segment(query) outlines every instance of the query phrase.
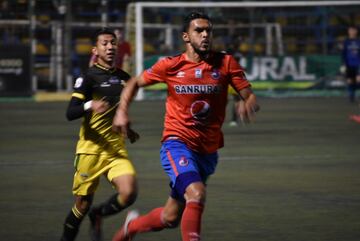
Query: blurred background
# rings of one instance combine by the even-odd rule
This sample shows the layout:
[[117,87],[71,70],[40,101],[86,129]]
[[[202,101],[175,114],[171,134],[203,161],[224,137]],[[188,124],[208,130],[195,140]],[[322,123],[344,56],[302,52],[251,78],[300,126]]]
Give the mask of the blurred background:
[[[182,52],[181,28],[183,16],[193,9],[207,12],[214,21],[214,50],[231,52],[245,68],[262,108],[253,125],[231,126],[234,99],[229,98],[224,129],[226,147],[220,150],[219,168],[209,182],[207,206],[203,222],[203,241],[229,240],[266,241],[358,241],[360,236],[360,150],[359,145],[360,125],[348,119],[351,112],[359,115],[359,105],[348,102],[345,77],[340,71],[343,41],[347,36],[348,25],[360,26],[360,1],[207,1],[165,2],[113,0],[0,0],[0,117],[0,191],[0,236],[2,240],[20,241],[51,241],[59,239],[66,214],[73,203],[71,191],[74,154],[80,121],[66,122],[65,113],[75,79],[88,68],[92,47],[91,38],[96,29],[105,26],[120,29],[130,47],[129,55],[122,67],[133,75],[147,68],[161,57]],[[141,98],[150,101],[134,101],[131,114],[133,126],[141,135],[141,140],[133,145],[126,145],[139,177],[139,198],[133,207],[144,213],[161,204],[168,195],[168,181],[159,164],[159,151],[165,105],[162,99],[166,93],[164,86],[156,85],[145,89]],[[167,240],[180,240],[179,228],[140,236],[142,241]],[[104,221],[105,240],[109,240],[125,218],[126,211]],[[113,191],[104,178],[94,203],[104,201]],[[88,231],[89,219],[82,225],[78,240],[89,240]]]
[[[339,70],[341,63],[341,45],[347,34],[348,24],[360,26],[360,4],[356,1],[322,1],[321,5],[313,1],[296,2],[288,1],[262,2],[258,1],[235,2],[225,1],[189,1],[170,6],[177,3],[172,1],[153,3],[147,0],[140,3],[132,1],[100,0],[77,1],[55,0],[0,0],[0,45],[1,53],[0,62],[0,97],[25,96],[31,97],[43,93],[66,93],[71,92],[74,80],[88,67],[92,47],[91,38],[95,30],[103,26],[120,29],[131,48],[131,54],[122,67],[133,75],[152,65],[159,57],[176,54],[182,51],[181,27],[183,16],[191,10],[203,10],[211,16],[215,25],[213,46],[215,50],[227,51],[235,55],[246,70],[248,78],[260,94],[277,95],[286,94],[327,95],[344,95],[345,81]],[[150,98],[152,92],[164,89],[162,85],[145,91],[144,98]],[[137,17],[136,8],[140,9],[142,16]]]

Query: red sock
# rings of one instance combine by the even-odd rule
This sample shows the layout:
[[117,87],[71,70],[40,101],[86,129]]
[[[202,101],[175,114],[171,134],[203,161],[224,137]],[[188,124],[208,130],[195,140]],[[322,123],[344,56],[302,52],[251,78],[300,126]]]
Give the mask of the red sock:
[[201,223],[201,219],[204,208],[204,205],[198,202],[188,202],[183,213],[181,222],[181,226],[182,240],[185,241],[199,241],[200,239]]
[[128,228],[128,234],[131,236],[137,233],[147,232],[154,231],[159,231],[165,228],[166,227],[162,220],[162,215],[163,207],[158,208],[154,209],[147,214],[139,217],[129,223]]

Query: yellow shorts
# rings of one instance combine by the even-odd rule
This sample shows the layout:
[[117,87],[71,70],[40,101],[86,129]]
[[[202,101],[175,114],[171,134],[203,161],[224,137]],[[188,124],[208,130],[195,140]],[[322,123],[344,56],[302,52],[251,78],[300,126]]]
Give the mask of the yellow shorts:
[[75,159],[74,166],[76,171],[74,175],[73,186],[72,191],[74,195],[86,195],[93,194],[96,190],[99,184],[101,175],[105,175],[110,182],[111,182],[113,178],[124,175],[136,175],[135,170],[130,160],[125,157],[117,155],[107,155],[85,154],[77,154]]

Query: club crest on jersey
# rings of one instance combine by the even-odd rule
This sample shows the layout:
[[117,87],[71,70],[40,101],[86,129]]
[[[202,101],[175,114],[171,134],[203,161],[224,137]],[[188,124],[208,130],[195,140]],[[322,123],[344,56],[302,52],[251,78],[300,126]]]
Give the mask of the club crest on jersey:
[[179,165],[182,166],[187,166],[189,162],[186,157],[182,156],[179,161]]
[[218,69],[214,69],[211,74],[211,76],[214,80],[218,80],[220,77],[220,71]]
[[83,81],[83,78],[82,77],[78,77],[75,82],[74,87],[74,88],[78,88],[82,85]]
[[200,69],[195,69],[195,78],[202,78],[202,70]]
[[181,78],[185,77],[185,72],[183,71],[179,71],[176,75],[177,78]]
[[193,102],[190,108],[191,115],[196,119],[198,120],[202,120],[206,119],[209,115],[210,111],[210,106],[207,102],[202,100],[198,100],[198,101]]
[[152,66],[151,68],[149,68],[145,71],[150,74],[153,72]]

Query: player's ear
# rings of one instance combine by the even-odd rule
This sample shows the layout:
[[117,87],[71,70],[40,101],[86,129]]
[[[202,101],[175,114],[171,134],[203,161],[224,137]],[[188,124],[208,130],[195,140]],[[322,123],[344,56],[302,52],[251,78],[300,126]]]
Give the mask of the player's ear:
[[183,32],[182,35],[183,40],[185,43],[189,43],[190,41],[189,34],[187,32]]
[[92,47],[92,54],[94,55],[98,55],[97,49],[94,45],[94,47]]

